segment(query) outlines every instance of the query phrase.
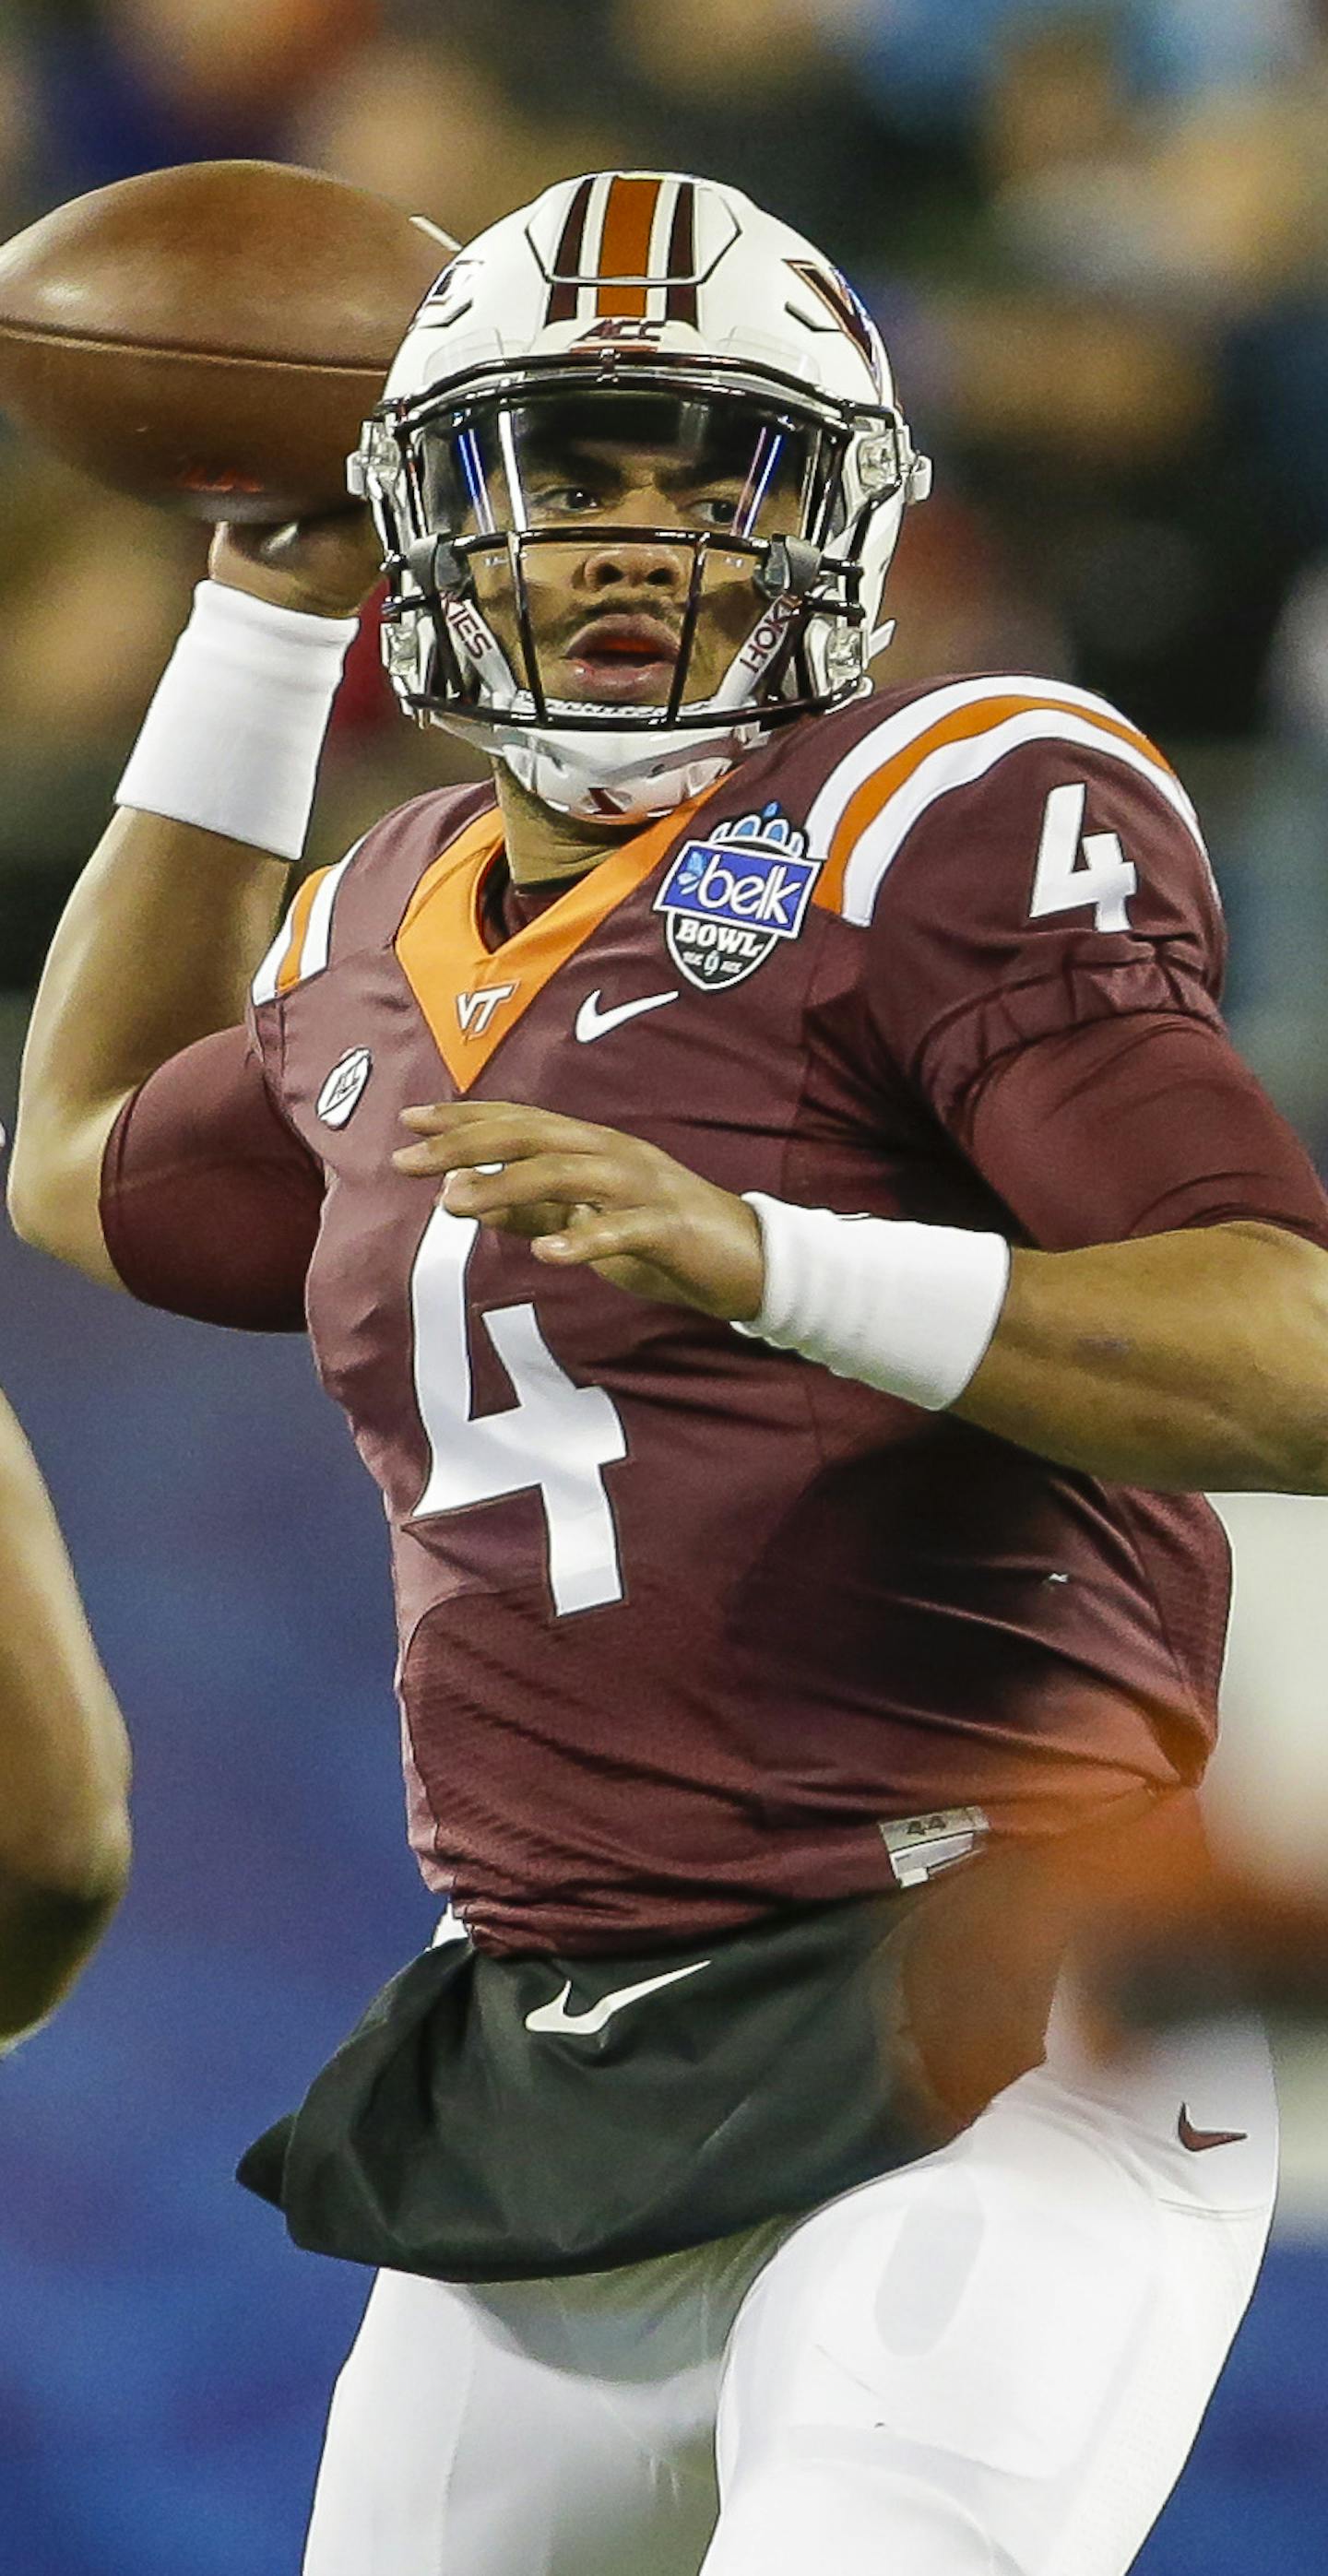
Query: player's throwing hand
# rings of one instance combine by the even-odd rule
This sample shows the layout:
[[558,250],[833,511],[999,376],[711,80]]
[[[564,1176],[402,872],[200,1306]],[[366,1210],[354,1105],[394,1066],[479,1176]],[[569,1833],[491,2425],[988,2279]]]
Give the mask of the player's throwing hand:
[[536,1258],[559,1267],[587,1265],[624,1290],[731,1320],[750,1321],[761,1308],[764,1260],[757,1217],[744,1200],[702,1179],[656,1147],[615,1130],[520,1105],[479,1101],[408,1108],[401,1115],[420,1140],[397,1150],[392,1160],[402,1172],[442,1177],[441,1203],[453,1214],[529,1238]]

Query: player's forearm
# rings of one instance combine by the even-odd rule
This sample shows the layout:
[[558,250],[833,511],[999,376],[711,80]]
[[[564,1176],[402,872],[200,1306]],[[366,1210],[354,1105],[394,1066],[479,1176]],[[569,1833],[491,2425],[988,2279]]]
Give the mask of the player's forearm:
[[1275,1227],[1239,1222],[1051,1254],[1007,1249],[995,1234],[834,1215],[756,1196],[762,1239],[761,1302],[747,1329],[836,1371],[962,1419],[1094,1478],[1168,1490],[1328,1491],[1328,1253]]
[[88,1629],[65,1548],[42,1479],[11,1413],[0,1398],[0,2039],[10,2039],[51,2010],[99,1936],[123,1889],[129,1865],[128,1746],[123,1722]]
[[998,1324],[976,1373],[951,1408],[960,1418],[1094,1477],[1164,1490],[1244,1489],[1328,1492],[1328,1254],[1276,1229],[1244,1224],[1192,1230],[1062,1254],[1016,1252]]

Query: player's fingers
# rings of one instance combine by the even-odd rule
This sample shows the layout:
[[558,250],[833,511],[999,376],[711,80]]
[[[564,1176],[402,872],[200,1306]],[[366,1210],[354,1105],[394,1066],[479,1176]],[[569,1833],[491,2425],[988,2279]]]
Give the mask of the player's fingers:
[[528,1105],[485,1102],[432,1103],[411,1107],[401,1113],[402,1124],[444,1147],[442,1162],[429,1168],[460,1168],[488,1161],[513,1160],[547,1149],[596,1150],[615,1140],[615,1131]]
[[566,1202],[537,1201],[508,1212],[498,1211],[486,1216],[482,1221],[491,1230],[529,1241],[533,1238],[558,1231],[568,1223],[570,1212]]
[[580,1201],[614,1204],[639,1194],[639,1179],[635,1179],[623,1158],[591,1153],[544,1152],[505,1162],[496,1171],[453,1167],[447,1174],[441,1196],[448,1211],[484,1218],[542,1201],[568,1204]]
[[560,1230],[534,1238],[531,1248],[537,1258],[553,1266],[575,1266],[629,1256],[649,1259],[658,1229],[658,1212],[638,1207],[608,1211],[576,1208],[571,1221]]

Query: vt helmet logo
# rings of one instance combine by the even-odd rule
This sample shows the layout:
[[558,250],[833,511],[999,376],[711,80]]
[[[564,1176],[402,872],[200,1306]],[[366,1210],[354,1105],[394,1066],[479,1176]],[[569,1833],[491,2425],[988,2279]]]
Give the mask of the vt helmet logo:
[[705,991],[724,990],[748,978],[770,955],[779,941],[795,939],[801,932],[821,863],[806,858],[806,837],[772,804],[756,813],[718,824],[709,839],[687,842],[671,864],[653,907],[665,916],[667,949],[676,967],[693,986]]

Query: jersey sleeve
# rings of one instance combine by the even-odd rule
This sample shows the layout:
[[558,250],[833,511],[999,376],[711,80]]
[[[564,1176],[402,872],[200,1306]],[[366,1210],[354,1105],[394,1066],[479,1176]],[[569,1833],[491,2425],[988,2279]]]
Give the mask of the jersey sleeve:
[[1226,945],[1219,902],[1194,808],[1162,757],[1104,706],[1101,718],[1066,714],[1066,731],[1021,738],[1019,717],[939,748],[895,792],[856,850],[859,902],[871,897],[869,979],[874,1026],[896,1064],[949,1129],[958,1126],[967,1097],[1005,1054],[1122,1014],[1178,1014],[1216,1028]]
[[869,939],[868,1008],[876,1040],[1036,1245],[1055,1250],[1181,1227],[1241,1220],[1274,1223],[1328,1245],[1328,1205],[1308,1157],[1231,1045],[1219,1012],[1226,944],[1219,901],[1193,804],[1160,753],[1105,701],[1068,689],[1040,697],[1030,685],[992,680],[952,689],[911,714],[908,748],[858,780],[840,826],[838,860],[843,906]]
[[1328,1201],[1308,1155],[1235,1051],[1224,1029],[1192,1016],[1146,1012],[1099,1019],[1005,1053],[967,1096],[957,1123],[958,1141],[1035,1246],[1054,1251],[1200,1225],[1244,1221],[1276,1225],[1328,1249]]
[[101,1175],[101,1222],[112,1264],[129,1292],[145,1303],[204,1321],[260,1331],[303,1331],[305,1277],[318,1233],[323,1195],[322,1169],[286,1123],[273,1102],[254,1041],[242,1026],[199,1040],[153,1073],[126,1102],[108,1139]]

